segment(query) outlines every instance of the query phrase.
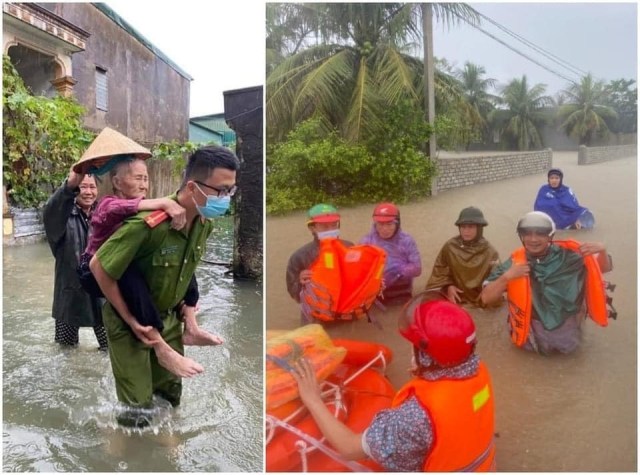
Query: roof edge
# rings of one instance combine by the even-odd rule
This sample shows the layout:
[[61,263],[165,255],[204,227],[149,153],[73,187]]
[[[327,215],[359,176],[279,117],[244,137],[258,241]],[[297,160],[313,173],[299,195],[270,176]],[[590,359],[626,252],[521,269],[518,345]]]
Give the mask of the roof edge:
[[123,18],[105,3],[92,2],[91,4],[127,32],[158,57],[187,80],[191,81],[194,79],[181,68],[140,33]]

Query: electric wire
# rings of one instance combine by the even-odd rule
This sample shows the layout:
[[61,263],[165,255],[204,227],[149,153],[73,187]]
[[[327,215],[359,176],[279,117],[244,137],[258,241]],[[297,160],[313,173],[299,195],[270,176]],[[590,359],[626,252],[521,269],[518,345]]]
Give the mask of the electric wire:
[[588,73],[566,61],[536,45],[530,41],[505,27],[494,20],[481,13],[476,11],[477,14],[481,17],[516,39],[540,53],[559,65],[579,76],[588,74]]
[[498,42],[514,52],[519,55],[525,58],[534,63],[553,74],[571,83],[575,83],[576,81],[555,70],[554,70],[547,66],[534,59],[487,31],[477,25],[475,25],[469,21],[459,14],[455,13],[458,17],[474,28]]

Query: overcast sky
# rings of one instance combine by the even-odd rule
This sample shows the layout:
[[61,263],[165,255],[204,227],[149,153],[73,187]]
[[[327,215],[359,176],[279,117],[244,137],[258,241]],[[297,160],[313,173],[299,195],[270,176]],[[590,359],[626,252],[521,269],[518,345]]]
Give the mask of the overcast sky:
[[[192,77],[190,117],[223,112],[223,91],[264,84],[264,2],[255,0],[239,0],[220,2],[206,2],[199,0],[183,0],[176,2],[132,0],[111,0],[106,3]],[[469,3],[477,10],[509,30],[575,67],[607,81],[620,78],[637,79],[637,7],[635,3]],[[531,84],[540,83],[548,84],[547,93],[551,95],[566,87],[567,81],[515,53],[471,26],[460,24],[445,28],[440,24],[434,24],[434,52],[437,57],[443,57],[461,69],[467,60],[484,67],[488,77],[495,78],[502,85],[514,78],[526,74]],[[578,80],[578,76],[518,41],[487,21],[483,21],[482,28],[539,62],[568,78]]]
[[104,2],[158,48],[192,78],[190,96],[190,117],[224,112],[224,91],[248,87],[264,85],[264,30],[264,3],[250,0],[240,0],[217,2],[197,0],[161,1],[125,0],[108,0]]
[[[597,78],[607,81],[621,78],[637,80],[637,3],[469,3],[473,8],[538,47],[579,69],[591,73]],[[459,69],[468,61],[484,67],[488,77],[495,78],[503,85],[509,80],[526,74],[529,84],[540,83],[547,84],[547,94],[552,95],[566,87],[567,81],[524,58],[471,26],[464,24],[443,29],[442,24],[434,24],[434,55],[455,63]],[[579,77],[517,40],[489,22],[483,20],[481,27],[493,35],[567,78],[575,80]]]

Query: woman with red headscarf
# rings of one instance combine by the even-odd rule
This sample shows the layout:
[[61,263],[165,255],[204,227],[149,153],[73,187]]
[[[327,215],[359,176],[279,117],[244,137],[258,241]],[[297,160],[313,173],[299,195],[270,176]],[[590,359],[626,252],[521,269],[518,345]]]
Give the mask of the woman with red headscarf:
[[474,352],[476,341],[475,326],[471,317],[465,310],[447,301],[430,299],[422,294],[412,300],[399,320],[399,332],[412,343],[415,362],[414,377],[396,393],[391,408],[379,412],[364,433],[356,433],[334,417],[322,400],[315,374],[307,361],[303,359],[297,364],[294,375],[298,383],[300,397],[329,443],[346,459],[355,460],[369,457],[389,471],[495,471],[494,422],[494,401],[490,377],[486,367]]

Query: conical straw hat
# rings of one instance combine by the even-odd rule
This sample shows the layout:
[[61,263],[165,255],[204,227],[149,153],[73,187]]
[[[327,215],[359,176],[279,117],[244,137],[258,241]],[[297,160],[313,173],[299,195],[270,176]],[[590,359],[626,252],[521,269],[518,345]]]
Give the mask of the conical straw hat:
[[73,167],[73,171],[77,173],[86,173],[92,167],[98,168],[103,166],[114,156],[124,154],[129,154],[143,160],[152,156],[151,151],[118,132],[106,126],[89,146],[80,159]]

